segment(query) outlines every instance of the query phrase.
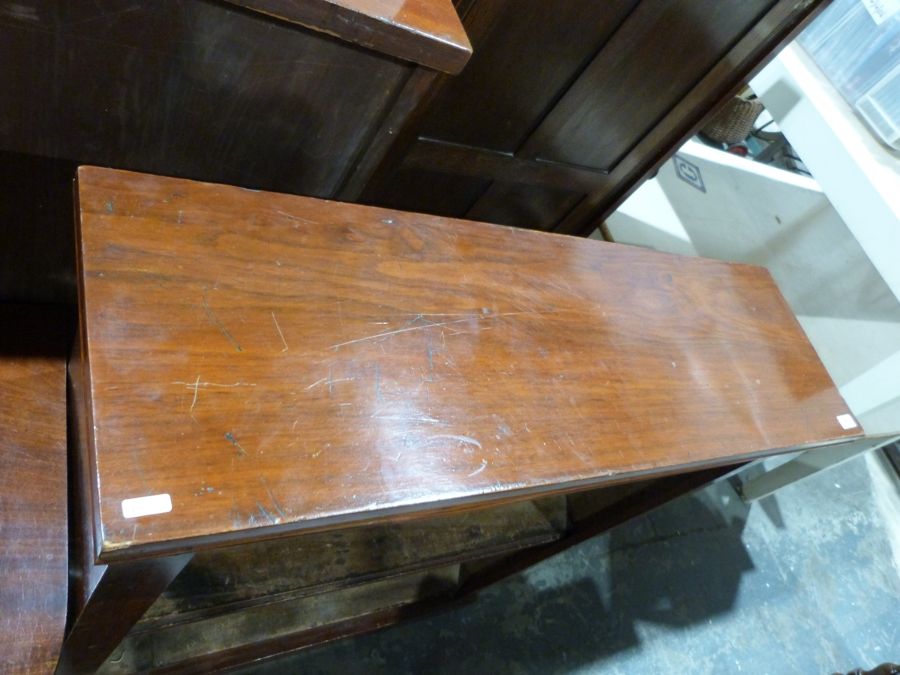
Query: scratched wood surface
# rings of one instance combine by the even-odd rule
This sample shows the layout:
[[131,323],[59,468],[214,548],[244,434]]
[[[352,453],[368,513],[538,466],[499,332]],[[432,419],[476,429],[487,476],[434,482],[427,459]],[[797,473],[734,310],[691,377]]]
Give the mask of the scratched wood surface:
[[67,557],[66,420],[66,352],[68,337],[66,312],[46,306],[0,305],[0,424],[0,673],[53,673],[59,654],[66,618],[68,570]]
[[[860,429],[844,430],[836,417],[849,411],[771,279],[764,269],[504,227],[84,166],[78,171],[80,308],[87,342],[95,487],[100,517],[99,558],[112,560],[354,522],[434,511],[736,462],[742,458],[855,437]],[[171,512],[125,518],[122,500],[168,494]]]
[[473,52],[465,31],[451,0],[227,0],[233,4],[332,35],[395,57],[448,73],[458,73],[465,65]]

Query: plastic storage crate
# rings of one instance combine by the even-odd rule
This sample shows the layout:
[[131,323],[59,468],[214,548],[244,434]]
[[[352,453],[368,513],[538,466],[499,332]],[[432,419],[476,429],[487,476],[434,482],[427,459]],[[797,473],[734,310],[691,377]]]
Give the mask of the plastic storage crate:
[[900,149],[900,11],[889,15],[875,13],[880,24],[861,0],[836,0],[800,35],[798,41],[850,105],[854,107],[881,140],[895,149]]

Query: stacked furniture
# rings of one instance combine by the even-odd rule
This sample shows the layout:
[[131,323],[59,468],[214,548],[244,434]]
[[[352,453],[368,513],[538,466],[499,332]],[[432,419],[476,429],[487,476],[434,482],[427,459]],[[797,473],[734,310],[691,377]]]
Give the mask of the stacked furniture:
[[[0,646],[6,671],[52,671],[66,623],[61,671],[217,667],[384,625],[446,598],[462,598],[489,583],[767,452],[843,440],[855,434],[834,425],[842,404],[766,275],[748,268],[633,254],[584,242],[407,213],[412,210],[570,233],[587,233],[823,4],[781,0],[566,2],[323,0],[105,1],[96,3],[20,2],[6,9],[0,29],[0,97],[0,296],[4,346],[0,350],[2,510],[0,514]],[[71,183],[83,163],[389,207],[383,210],[96,170],[81,172],[75,209]],[[306,377],[315,353],[332,360],[310,381]],[[776,376],[753,376],[742,352]],[[369,399],[340,398],[366,381]],[[71,347],[68,397],[62,389],[65,357]],[[220,198],[244,215],[217,211]],[[243,334],[245,321],[269,333]]]

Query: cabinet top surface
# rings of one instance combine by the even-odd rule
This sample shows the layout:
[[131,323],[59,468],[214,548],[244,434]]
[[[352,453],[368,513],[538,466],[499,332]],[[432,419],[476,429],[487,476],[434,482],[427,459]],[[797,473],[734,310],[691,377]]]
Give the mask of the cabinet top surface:
[[128,557],[315,527],[423,512],[730,462],[770,452],[854,437],[861,431],[840,424],[849,411],[765,269],[657,253],[631,247],[490,225],[85,166],[78,173],[80,314],[87,361],[86,391],[92,422],[90,444],[101,558]]
[[466,64],[472,53],[472,46],[451,0],[227,0],[232,4],[273,16],[286,21],[306,26],[405,60],[410,60],[423,66],[450,73],[458,73]]

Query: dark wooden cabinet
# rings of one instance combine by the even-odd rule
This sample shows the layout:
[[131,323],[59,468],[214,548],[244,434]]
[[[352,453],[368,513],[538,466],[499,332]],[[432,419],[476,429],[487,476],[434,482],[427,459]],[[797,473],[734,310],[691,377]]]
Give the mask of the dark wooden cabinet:
[[365,190],[362,200],[374,204],[560,232],[587,234],[655,167],[673,152],[681,141],[813,12],[817,3],[769,0],[634,0],[545,2],[541,0],[475,0],[459,4],[474,48],[473,59],[460,75],[448,80],[398,144],[378,179]]
[[0,145],[5,150],[195,178],[324,197],[333,195],[359,157],[418,64],[364,48],[299,25],[228,4],[200,0],[104,1],[95,3],[43,2],[31,12],[8,13],[0,26],[0,61],[16,66],[0,69],[0,89],[4,103],[0,115]]

